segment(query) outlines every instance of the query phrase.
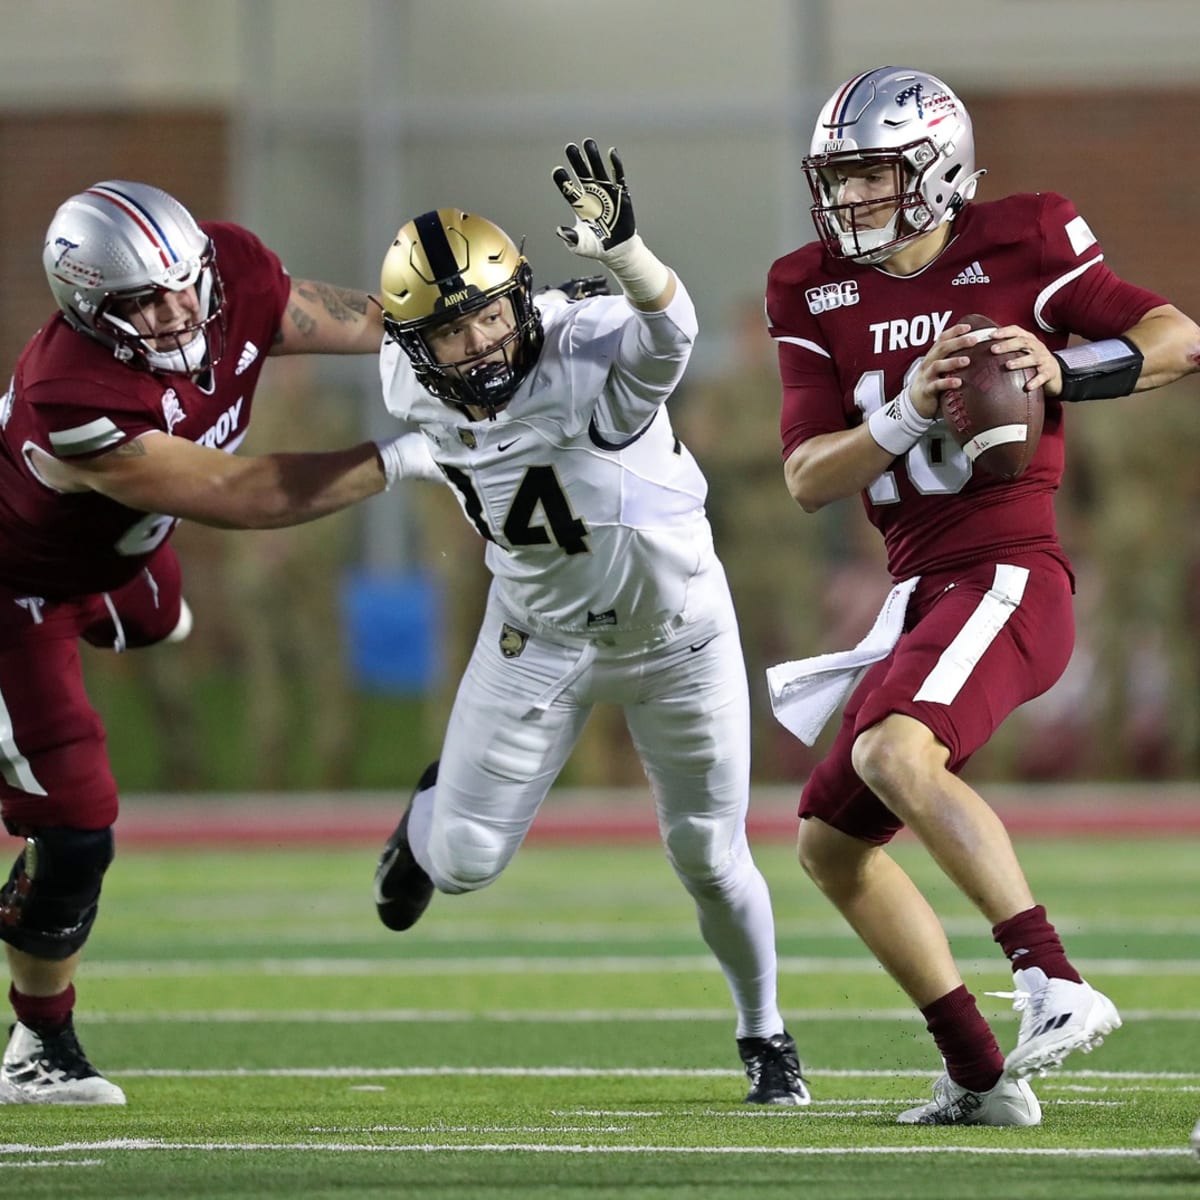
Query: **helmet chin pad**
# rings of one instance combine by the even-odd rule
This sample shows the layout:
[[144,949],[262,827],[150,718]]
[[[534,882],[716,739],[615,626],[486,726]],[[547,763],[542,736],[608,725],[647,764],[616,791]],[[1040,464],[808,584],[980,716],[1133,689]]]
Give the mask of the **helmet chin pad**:
[[165,351],[146,349],[145,354],[146,365],[152,370],[171,373],[194,374],[207,369],[208,363],[207,338],[202,330],[194,333],[190,341],[181,344],[175,349]]
[[[154,291],[126,297],[117,293],[105,300],[97,314],[91,336],[112,347],[114,355],[123,362],[157,372],[197,375],[212,368],[220,361],[224,347],[224,321],[223,288],[211,254],[206,259],[197,283],[197,293],[201,315],[199,319],[174,329],[148,336],[139,330],[129,319],[119,316],[113,310],[118,304],[141,301]],[[158,343],[168,342],[166,350]]]
[[[950,218],[951,213],[944,215],[941,221],[934,222],[928,208],[916,193],[904,192],[880,201],[871,201],[869,205],[862,203],[828,206],[830,229],[835,231],[844,258],[864,264],[873,264],[886,260],[903,247]],[[878,227],[859,225],[853,219],[855,208],[876,207],[880,204],[891,205],[894,210],[886,223]]]

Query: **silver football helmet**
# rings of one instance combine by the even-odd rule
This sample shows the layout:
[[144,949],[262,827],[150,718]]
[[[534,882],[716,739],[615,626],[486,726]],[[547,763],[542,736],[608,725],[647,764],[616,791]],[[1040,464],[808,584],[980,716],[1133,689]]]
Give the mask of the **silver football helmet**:
[[[62,203],[48,227],[43,250],[43,264],[57,305],[73,328],[107,346],[119,360],[143,369],[194,375],[209,369],[220,359],[224,338],[223,291],[211,239],[201,230],[186,208],[166,192],[142,183],[114,180],[99,182]],[[163,292],[182,292],[194,286],[199,300],[199,318],[167,333],[147,338],[130,320],[131,313]]]
[[[821,109],[803,167],[815,200],[811,211],[818,232],[832,256],[870,265],[883,261],[914,239],[952,219],[974,195],[978,179],[986,172],[975,169],[973,127],[965,106],[945,83],[928,73],[885,65],[843,82]],[[847,169],[864,167],[894,168],[897,182],[894,196],[872,200],[870,205],[838,202],[839,174]],[[884,228],[869,228],[856,217],[856,209],[891,204],[896,209]]]
[[[503,230],[485,218],[449,207],[424,213],[403,225],[381,264],[381,298],[384,329],[406,352],[422,385],[441,400],[469,416],[468,406],[483,409],[491,419],[506,404],[536,362],[543,344],[541,317],[532,299],[532,269],[519,248]],[[437,362],[424,336],[434,327],[483,308],[506,296],[511,300],[515,327],[507,337],[483,353],[451,363]]]

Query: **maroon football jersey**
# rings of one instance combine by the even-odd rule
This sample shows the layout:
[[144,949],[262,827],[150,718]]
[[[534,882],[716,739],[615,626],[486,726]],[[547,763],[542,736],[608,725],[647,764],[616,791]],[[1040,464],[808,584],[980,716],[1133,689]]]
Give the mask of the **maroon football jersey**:
[[250,232],[232,224],[206,223],[201,226],[212,237],[225,294],[223,355],[212,373],[198,377],[133,369],[119,361],[109,348],[71,328],[59,313],[40,329],[21,354],[10,388],[0,405],[0,581],[10,589],[52,599],[110,590],[130,581],[174,529],[177,519],[130,509],[94,492],[63,494],[45,485],[31,469],[26,452],[31,445],[62,459],[95,456],[152,429],[232,453],[244,438],[261,369],[279,329],[291,284],[278,258]]
[[[783,392],[781,427],[784,458],[809,437],[855,426],[897,394],[939,333],[964,314],[981,313],[1001,325],[1016,324],[1037,335],[1052,351],[1065,347],[1072,333],[1089,340],[1118,336],[1165,299],[1120,280],[1105,264],[1099,244],[1070,201],[1054,193],[1014,195],[998,201],[968,205],[956,219],[950,242],[934,262],[908,278],[828,256],[816,241],[776,261],[769,272],[766,301],[770,331],[778,343]],[[862,493],[867,514],[884,536],[891,574],[898,580],[939,569],[1036,550],[1060,553],[1052,502],[1064,468],[1063,405],[1047,398],[1043,432],[1033,462],[1015,482],[975,471],[941,422]]]

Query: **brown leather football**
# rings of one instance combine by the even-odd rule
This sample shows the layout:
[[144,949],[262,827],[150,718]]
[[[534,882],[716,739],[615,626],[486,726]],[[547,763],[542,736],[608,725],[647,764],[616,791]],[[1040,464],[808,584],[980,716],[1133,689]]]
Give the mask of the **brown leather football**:
[[[1006,370],[1002,364],[1015,355],[993,355],[989,340],[961,352],[972,360],[968,366],[955,373],[963,382],[960,388],[942,394],[941,414],[951,434],[975,466],[1006,480],[1015,480],[1025,471],[1036,450],[1043,426],[1044,402],[1042,388],[1025,391],[1025,383],[1034,376],[1032,369]],[[978,314],[956,317],[952,324],[968,324],[974,329],[993,328],[998,322]]]

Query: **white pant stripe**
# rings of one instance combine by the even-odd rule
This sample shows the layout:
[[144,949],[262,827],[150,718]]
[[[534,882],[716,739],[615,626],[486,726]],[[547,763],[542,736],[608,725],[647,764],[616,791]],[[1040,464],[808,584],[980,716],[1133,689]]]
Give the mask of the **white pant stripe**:
[[915,696],[914,700],[945,704],[953,702],[980,659],[1012,615],[1022,598],[1029,575],[1029,569],[998,563],[992,586],[961,630],[945,650]]
[[27,760],[16,745],[11,717],[2,692],[0,692],[0,772],[9,785],[30,794],[43,796],[47,794],[45,790],[38,782]]

